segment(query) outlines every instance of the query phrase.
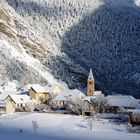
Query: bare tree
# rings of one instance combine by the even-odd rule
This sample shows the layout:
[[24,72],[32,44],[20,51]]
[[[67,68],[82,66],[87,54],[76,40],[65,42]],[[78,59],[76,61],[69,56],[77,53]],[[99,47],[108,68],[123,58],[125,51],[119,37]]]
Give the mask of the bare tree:
[[74,114],[81,115],[83,107],[84,107],[84,101],[82,99],[78,98],[74,101],[70,99],[69,99],[67,103],[66,108],[74,113]]
[[90,118],[86,121],[88,121],[89,128],[92,132],[93,126],[93,120],[94,119]]
[[29,102],[31,103],[26,103],[25,106],[25,110],[28,112],[33,112],[35,108],[35,103],[33,102]]
[[105,107],[107,104],[107,100],[103,94],[99,96],[96,98],[96,99],[91,101],[94,106],[94,107],[96,111],[96,112],[101,113],[103,113],[105,109]]
[[32,127],[35,134],[37,134],[37,130],[39,129],[37,121],[32,121]]
[[51,109],[56,110],[57,108],[57,106],[53,100],[54,100],[57,95],[52,93],[51,93],[48,103],[48,104],[50,108]]
[[89,130],[91,130],[92,132],[93,128],[93,124],[96,119],[97,115],[95,111],[92,112],[90,117],[86,117],[85,119],[87,122],[87,126],[88,124]]

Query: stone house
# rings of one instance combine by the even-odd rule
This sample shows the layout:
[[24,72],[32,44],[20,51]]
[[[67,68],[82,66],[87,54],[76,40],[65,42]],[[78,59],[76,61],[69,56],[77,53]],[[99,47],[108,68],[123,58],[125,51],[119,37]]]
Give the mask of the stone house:
[[29,92],[29,96],[36,100],[37,104],[40,104],[38,105],[42,104],[47,103],[48,99],[49,100],[51,92],[51,88],[49,87],[44,87],[40,85],[34,85],[30,88]]
[[26,111],[26,105],[30,104],[31,106],[31,104],[34,105],[36,104],[36,101],[29,96],[27,95],[9,95],[6,99],[6,113],[12,113],[17,112]]
[[138,100],[132,96],[130,95],[109,95],[105,98],[107,99],[107,104],[105,108],[105,112],[108,113],[120,113],[123,108],[127,110],[130,109],[135,109],[140,108],[140,104],[139,100]]

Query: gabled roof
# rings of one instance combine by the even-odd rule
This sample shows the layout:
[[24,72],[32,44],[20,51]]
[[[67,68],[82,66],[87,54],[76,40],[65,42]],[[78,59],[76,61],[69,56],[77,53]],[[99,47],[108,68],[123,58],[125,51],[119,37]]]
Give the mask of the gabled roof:
[[127,95],[109,95],[106,97],[108,104],[108,105],[112,106],[127,107],[138,108],[140,105],[137,100],[137,98],[136,100],[133,96]]
[[27,95],[10,95],[6,98],[10,97],[15,103],[19,104],[22,103],[20,104],[24,103],[28,103],[37,102],[29,96]]
[[5,100],[6,99],[8,95],[13,95],[20,94],[20,92],[13,90],[5,90],[1,92],[0,96],[0,100]]
[[51,87],[47,86],[44,87],[38,84],[34,84],[36,85],[32,85],[31,87],[34,91],[38,93],[39,92],[47,92],[47,93],[51,92]]
[[54,101],[68,101],[68,98],[65,96],[61,94],[59,94],[55,97]]
[[94,100],[104,94],[102,94],[102,91],[94,91],[94,95],[92,96],[86,96],[82,99],[85,101],[87,101],[91,103],[91,100]]
[[66,89],[64,90],[60,93],[58,94],[54,100],[62,100],[60,101],[65,100],[63,101],[68,100],[70,100],[75,101],[80,98],[81,98],[81,99],[85,97],[85,93],[84,95],[80,90],[74,89],[76,90],[70,90]]

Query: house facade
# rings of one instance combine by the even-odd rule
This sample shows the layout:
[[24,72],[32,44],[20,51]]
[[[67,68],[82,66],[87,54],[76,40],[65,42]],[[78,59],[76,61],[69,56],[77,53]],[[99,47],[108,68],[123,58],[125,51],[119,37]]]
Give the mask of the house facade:
[[36,104],[35,100],[34,100],[30,97],[27,95],[9,95],[6,99],[6,113],[12,113],[22,111],[26,111],[25,108],[27,104],[34,105]]
[[54,105],[55,103],[56,108],[60,109],[64,108],[67,103],[68,103],[68,99],[63,95],[62,94],[58,94],[53,101]]
[[49,100],[50,96],[50,91],[51,93],[50,89],[46,89],[43,87],[39,85],[37,86],[32,86],[29,91],[29,96],[36,100],[37,104],[43,104],[47,102]]
[[75,103],[79,101],[77,100],[82,100],[85,96],[85,94],[84,94],[80,91],[76,89],[74,90],[70,90],[66,89],[62,91],[57,95],[56,96],[53,100],[53,102],[58,109],[61,108],[65,108],[65,106],[69,103]]
[[139,100],[138,100],[132,96],[128,95],[109,95],[105,98],[107,99],[107,104],[105,108],[105,112],[108,113],[119,113],[123,108],[127,110],[130,109],[135,109],[140,108],[140,104]]
[[84,102],[82,111],[82,115],[85,116],[92,116],[93,115],[95,111],[94,107],[90,101],[86,99],[84,99]]

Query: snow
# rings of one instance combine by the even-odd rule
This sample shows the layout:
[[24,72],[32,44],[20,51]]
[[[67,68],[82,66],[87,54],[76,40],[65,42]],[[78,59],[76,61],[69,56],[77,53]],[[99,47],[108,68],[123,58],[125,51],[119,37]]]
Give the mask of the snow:
[[19,92],[14,90],[5,90],[1,92],[0,96],[0,100],[5,100],[8,96],[9,95],[15,95],[19,94]]
[[138,101],[136,101],[138,100],[133,97],[128,95],[108,95],[106,98],[108,102],[108,104],[112,106],[127,107],[137,108],[140,107],[140,105]]
[[86,96],[86,98],[85,96],[83,100],[85,101],[89,101],[87,102],[91,103],[91,100],[95,100],[97,96]]
[[94,96],[86,96],[83,98],[86,102],[87,101],[91,103],[91,100],[94,100],[104,94],[102,94],[102,91],[101,91],[94,91]]
[[46,68],[39,62],[40,61],[28,55],[24,49],[21,50],[24,52],[19,52],[15,47],[9,44],[6,40],[0,39],[0,45],[1,43],[0,51],[5,52],[5,54],[7,54],[9,58],[10,59],[14,58],[19,61],[23,63],[24,61],[28,67],[31,67],[36,71],[43,77],[51,84],[58,83],[58,81],[54,79],[54,77],[46,70],[45,70]]
[[140,6],[140,0],[134,0],[135,4],[138,6]]
[[21,103],[28,103],[35,102],[35,100],[33,100],[30,96],[26,95],[9,95],[14,102],[18,104]]
[[0,107],[6,107],[6,102],[4,100],[0,100]]
[[[18,113],[14,114],[4,115],[0,116],[0,138],[5,140],[9,140],[9,139],[13,140],[18,139],[22,140],[26,138],[26,140],[30,139],[39,140],[44,140],[42,139],[49,140],[80,140],[111,140],[125,140],[123,139],[132,140],[139,140],[140,136],[140,134],[130,133],[127,130],[127,125],[125,124],[118,124],[110,122],[107,120],[102,119],[93,121],[93,130],[91,131],[87,122],[85,118],[81,116],[66,115],[41,113],[40,114],[36,113]],[[32,121],[36,121],[38,126],[37,133],[36,135],[34,132],[34,130],[32,125]]]
[[0,91],[3,91],[4,89],[9,90],[17,90],[18,84],[19,83],[15,80],[11,80],[13,81],[9,81],[2,83],[2,85],[0,87]]
[[50,92],[50,88],[47,88],[42,86],[38,84],[33,84],[31,87],[37,92]]
[[77,89],[71,90],[67,89],[63,89],[61,93],[58,93],[60,94],[56,96],[56,100],[57,98],[60,99],[65,98],[63,99],[67,100],[65,99],[75,101],[78,99],[81,99],[85,97],[85,94],[81,92],[81,91]]
[[94,91],[94,96],[100,96],[102,93],[102,91]]
[[128,112],[139,113],[140,115],[140,109],[134,109],[132,110],[128,110]]
[[67,101],[68,100],[64,95],[60,94],[59,94],[55,97],[54,101]]
[[91,68],[89,74],[88,79],[90,79],[94,80],[92,69]]

